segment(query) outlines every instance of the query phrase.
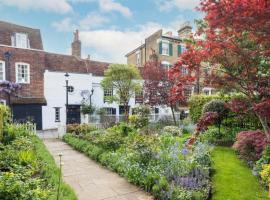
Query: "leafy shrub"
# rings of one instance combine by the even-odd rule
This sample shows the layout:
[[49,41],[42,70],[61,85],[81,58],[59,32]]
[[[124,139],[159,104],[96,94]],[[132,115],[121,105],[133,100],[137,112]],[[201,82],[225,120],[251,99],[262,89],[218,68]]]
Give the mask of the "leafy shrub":
[[155,137],[139,135],[136,135],[133,139],[129,146],[133,150],[137,153],[138,153],[140,161],[144,164],[146,164],[152,159],[153,159],[158,145],[158,141]]
[[11,118],[10,117],[10,113],[8,107],[5,106],[0,104],[0,143],[3,139],[4,131],[5,128],[8,124]]
[[257,161],[255,167],[254,165],[254,169],[253,169],[256,174],[259,174],[260,170],[261,172],[263,168],[263,165],[270,164],[270,145],[268,144],[264,149],[264,150],[260,159]]
[[93,114],[95,111],[95,107],[91,105],[84,105],[86,104],[82,105],[81,112],[82,110],[82,113],[86,115],[87,114]]
[[265,146],[267,145],[267,139],[264,133],[259,130],[255,131],[243,131],[237,134],[236,141],[233,146],[238,152],[240,156],[244,159],[248,161],[257,161],[261,156]]
[[50,192],[49,190],[44,189],[40,187],[43,183],[41,179],[35,178],[36,179],[30,178],[29,178],[23,174],[18,174],[11,172],[0,173],[0,199],[5,200],[15,199],[26,200],[31,199],[46,200],[49,198]]
[[170,134],[174,136],[181,136],[182,134],[182,130],[179,128],[175,126],[167,126],[163,128],[163,132],[166,134]]
[[206,142],[217,145],[226,146],[232,146],[235,141],[236,133],[237,132],[231,131],[233,130],[222,128],[219,132],[219,129],[215,127],[211,127],[202,134],[201,135],[201,139],[205,142]]
[[120,124],[114,126],[106,130],[116,132],[119,132],[117,133],[124,135],[122,136],[127,136],[129,133],[133,131],[133,128],[128,124],[124,123],[120,123]]
[[75,135],[85,134],[92,131],[96,130],[97,129],[93,126],[88,124],[69,124],[71,125],[67,125],[67,132],[70,133],[77,134]]
[[133,125],[134,125],[135,128],[141,128],[145,127],[149,124],[149,120],[148,115],[150,114],[150,110],[149,106],[143,105],[141,105],[133,109],[134,114],[129,117],[129,122]]
[[225,106],[225,102],[221,100],[211,100],[210,102],[206,103],[203,107],[202,113],[209,112],[217,112],[219,115],[222,120],[226,115],[228,113],[228,109]]
[[265,184],[265,185],[269,185],[270,183],[270,164],[266,164],[262,166],[262,172],[261,170],[260,175],[262,179]]
[[222,122],[224,118],[226,118],[229,112],[225,105],[225,102],[221,100],[211,100],[211,101],[207,103],[203,106],[203,110],[202,113],[214,112],[218,114],[216,121],[215,119],[215,123],[219,128],[219,133],[220,131],[220,127]]
[[[175,137],[170,134],[156,135],[144,135],[137,132],[129,126],[123,124],[105,130],[105,133],[93,136],[88,136],[89,133],[83,136],[78,136],[70,134],[66,134],[63,139],[70,145],[94,159],[123,176],[131,182],[143,188],[147,191],[152,193],[157,200],[172,199],[188,199],[203,200],[207,199],[210,189],[210,179],[209,172],[211,160],[208,146],[199,143],[195,145],[194,149],[188,151],[184,154],[184,142],[183,138]],[[192,184],[189,184],[186,179],[190,180]],[[92,137],[92,139],[86,140],[88,137]],[[124,134],[127,130],[128,134]]]
[[9,124],[8,126],[7,124],[5,131],[3,139],[3,143],[9,143],[14,140],[18,137],[26,137],[31,135],[31,133],[27,130],[26,126],[28,125],[24,124],[26,125],[13,124]]
[[204,105],[212,100],[217,99],[222,99],[222,97],[218,95],[192,95],[190,98],[188,103],[189,107],[189,116],[194,123],[198,123],[197,122],[200,118],[203,112],[203,107]]
[[95,144],[105,149],[115,150],[119,148],[121,144],[123,144],[125,139],[122,134],[122,133],[111,131],[106,131],[106,133],[101,136],[103,137],[98,137],[92,142]]

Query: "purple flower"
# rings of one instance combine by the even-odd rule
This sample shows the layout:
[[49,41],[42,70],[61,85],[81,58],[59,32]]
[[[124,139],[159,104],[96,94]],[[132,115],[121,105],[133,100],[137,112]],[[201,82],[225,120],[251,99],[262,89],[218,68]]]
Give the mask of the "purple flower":
[[183,155],[187,155],[189,152],[190,151],[186,148],[183,148],[181,151],[181,152]]

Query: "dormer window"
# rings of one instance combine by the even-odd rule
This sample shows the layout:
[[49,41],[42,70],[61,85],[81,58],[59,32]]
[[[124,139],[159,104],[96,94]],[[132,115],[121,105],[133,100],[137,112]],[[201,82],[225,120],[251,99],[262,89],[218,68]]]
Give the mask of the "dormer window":
[[30,48],[29,39],[28,40],[28,35],[24,33],[16,33],[12,36],[11,40],[12,42],[12,46],[20,48]]

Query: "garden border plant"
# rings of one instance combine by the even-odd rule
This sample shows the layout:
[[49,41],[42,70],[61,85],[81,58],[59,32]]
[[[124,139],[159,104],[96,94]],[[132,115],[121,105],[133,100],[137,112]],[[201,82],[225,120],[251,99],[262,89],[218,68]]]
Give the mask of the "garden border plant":
[[83,153],[110,169],[125,177],[129,181],[143,188],[154,195],[156,199],[162,200],[166,199],[179,200],[185,200],[196,199],[200,200],[207,199],[211,188],[209,171],[211,166],[211,161],[208,145],[197,143],[192,151],[185,148],[186,134],[183,138],[166,134],[158,135],[147,135],[141,134],[128,125],[122,124],[105,130],[99,130],[77,135],[68,133],[62,139],[69,144],[75,149]]

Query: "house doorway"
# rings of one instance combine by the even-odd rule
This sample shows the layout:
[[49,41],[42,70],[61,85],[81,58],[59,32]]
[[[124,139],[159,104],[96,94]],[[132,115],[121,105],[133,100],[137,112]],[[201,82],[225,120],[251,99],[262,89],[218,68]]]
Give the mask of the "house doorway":
[[81,122],[81,111],[80,107],[82,106],[78,105],[68,105],[67,118],[67,123],[70,124],[80,124]]

